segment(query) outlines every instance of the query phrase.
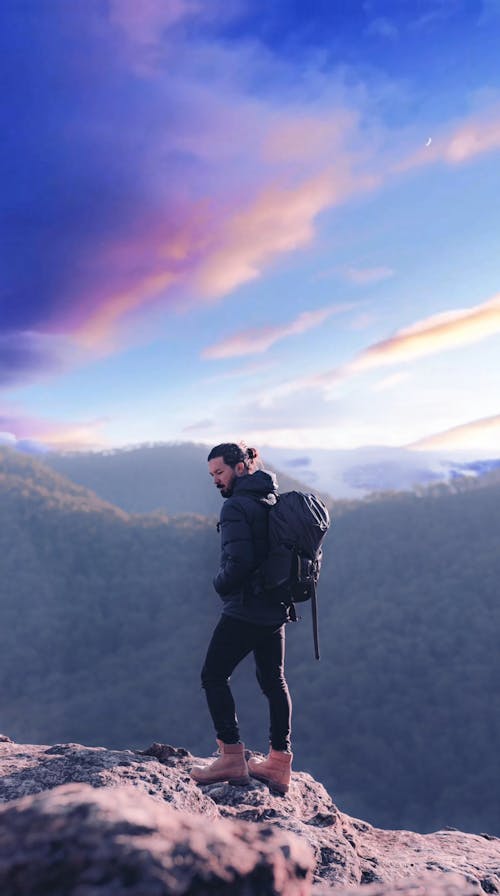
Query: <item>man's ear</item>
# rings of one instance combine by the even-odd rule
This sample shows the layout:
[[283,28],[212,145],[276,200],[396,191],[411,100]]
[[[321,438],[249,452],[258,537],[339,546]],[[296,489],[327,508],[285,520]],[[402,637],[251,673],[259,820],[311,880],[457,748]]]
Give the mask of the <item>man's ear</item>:
[[246,471],[245,464],[242,462],[238,462],[235,467],[235,472],[237,476],[243,476]]

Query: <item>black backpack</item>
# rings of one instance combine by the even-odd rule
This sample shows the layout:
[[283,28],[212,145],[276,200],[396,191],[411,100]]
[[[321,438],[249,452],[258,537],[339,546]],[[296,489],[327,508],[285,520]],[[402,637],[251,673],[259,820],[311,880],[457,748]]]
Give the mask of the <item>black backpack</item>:
[[295,603],[311,600],[315,656],[319,661],[319,649],[316,588],[320,572],[322,557],[322,543],[330,524],[329,512],[321,499],[312,494],[290,491],[279,496],[276,504],[270,507],[268,515],[268,555],[260,570],[262,587],[268,599],[282,603],[288,608],[290,620],[297,621]]

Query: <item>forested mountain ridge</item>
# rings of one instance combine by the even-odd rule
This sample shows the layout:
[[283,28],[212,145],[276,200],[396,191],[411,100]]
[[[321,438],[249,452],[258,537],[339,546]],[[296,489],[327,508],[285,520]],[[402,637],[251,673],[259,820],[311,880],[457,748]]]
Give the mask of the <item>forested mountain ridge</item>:
[[[48,731],[63,732],[68,724],[76,739],[116,742],[116,705],[119,714],[118,727],[122,734],[129,726],[132,740],[141,738],[141,708],[129,722],[123,700],[133,689],[128,677],[136,675],[137,702],[146,705],[145,715],[149,723],[170,704],[175,715],[176,694],[166,701],[161,691],[144,699],[143,691],[158,677],[156,657],[164,664],[166,643],[178,648],[177,637],[190,616],[189,601],[207,592],[218,557],[218,540],[214,520],[185,515],[171,519],[159,514],[130,515],[47,468],[39,461],[4,448],[0,452],[0,676],[3,698],[1,716],[29,739],[36,739]],[[172,676],[165,667],[164,692]],[[177,602],[172,591],[177,584],[181,590]]]
[[127,517],[120,509],[98,497],[95,493],[57,473],[40,461],[10,448],[0,447],[0,480],[3,501],[29,497],[43,499],[48,506],[79,510],[92,510],[100,512],[105,510],[122,518]]
[[[163,512],[168,514],[197,513],[206,516],[219,515],[221,500],[207,473],[207,445],[188,443],[155,443],[108,451],[87,452],[49,453],[40,458],[41,462],[70,480],[91,490],[103,499],[131,513]],[[500,481],[500,470],[494,470],[479,477],[462,476],[447,482],[440,482],[416,487],[407,493],[425,497],[446,495],[486,487]],[[402,492],[391,491],[370,493],[362,498],[341,499],[319,492],[334,517],[357,508],[365,502],[384,500],[398,500]],[[266,463],[264,456],[264,466],[277,472],[280,491],[296,490],[310,492],[311,487]]]
[[[322,663],[313,660],[308,606],[302,607],[303,621],[288,628],[288,675],[293,697],[296,765],[322,779],[343,809],[383,826],[429,830],[446,825],[500,834],[500,813],[497,796],[500,743],[500,599],[500,485],[493,479],[486,487],[440,487],[421,494],[387,495],[348,504],[337,516],[325,542],[324,562],[319,589]],[[38,462],[4,452],[0,490],[0,679],[2,683],[1,728],[19,741],[50,742],[68,740],[113,746],[144,745],[155,740],[184,743],[195,753],[211,753],[214,739],[198,677],[210,633],[221,605],[210,584],[218,562],[219,540],[213,518],[126,514],[51,472]],[[247,667],[233,677],[245,740],[254,748],[266,749],[266,706]]]
[[[220,511],[221,499],[208,474],[207,463],[208,450],[206,445],[193,443],[165,444],[158,443],[102,452],[49,453],[42,456],[41,461],[55,471],[93,491],[104,499],[129,512],[141,513],[159,510],[168,514],[197,513],[207,516],[218,515]],[[295,490],[310,491],[307,486],[279,470],[278,476],[280,491]],[[327,503],[332,507],[332,498],[325,496]],[[266,468],[276,471],[274,467],[266,465]]]

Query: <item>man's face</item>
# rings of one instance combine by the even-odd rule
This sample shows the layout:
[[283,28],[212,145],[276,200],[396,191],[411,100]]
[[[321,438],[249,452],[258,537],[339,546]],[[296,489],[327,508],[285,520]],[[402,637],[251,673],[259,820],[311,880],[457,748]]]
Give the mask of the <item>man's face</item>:
[[232,493],[234,480],[236,479],[238,466],[234,469],[223,461],[222,457],[212,458],[208,463],[209,474],[213,479],[215,486],[220,490],[221,494],[224,498],[230,497]]

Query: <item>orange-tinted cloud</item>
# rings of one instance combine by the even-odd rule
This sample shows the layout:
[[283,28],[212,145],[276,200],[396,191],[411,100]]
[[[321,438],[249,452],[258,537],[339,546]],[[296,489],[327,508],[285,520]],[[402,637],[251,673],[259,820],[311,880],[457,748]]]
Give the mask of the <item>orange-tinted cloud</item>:
[[[326,123],[321,115],[305,117],[301,109],[283,116],[261,104],[240,100],[252,123],[250,145],[246,134],[233,134],[235,109],[233,98],[220,96],[215,109],[218,126],[190,144],[186,135],[179,135],[180,147],[216,166],[220,204],[186,196],[173,213],[168,203],[163,213],[149,217],[141,212],[144,223],[132,236],[110,240],[96,255],[90,288],[78,286],[77,301],[71,304],[71,320],[58,319],[58,325],[75,333],[84,346],[110,350],[119,325],[130,314],[150,305],[152,301],[174,302],[177,294],[196,296],[191,305],[223,297],[247,282],[258,277],[279,256],[309,245],[315,238],[315,219],[325,209],[345,201],[350,196],[377,186],[376,177],[355,171],[357,155],[346,147],[346,141],[355,139],[355,115],[341,108],[330,113]],[[292,134],[304,133],[304,128],[311,138],[281,160],[276,154]],[[240,181],[224,186],[224,177],[241,166],[245,172],[243,188]],[[220,162],[220,144],[233,146],[233,156]],[[205,151],[214,139],[216,144],[214,153]]]
[[[257,195],[229,212],[218,214],[197,203],[184,210],[185,220],[177,231],[170,232],[168,221],[162,229],[161,224],[136,243],[113,246],[108,250],[110,271],[117,270],[116,283],[105,275],[94,292],[90,309],[79,322],[69,322],[69,328],[83,346],[107,351],[114,349],[118,327],[127,316],[151,305],[153,301],[174,303],[176,293],[196,294],[196,304],[223,297],[245,283],[257,278],[278,256],[309,245],[315,237],[315,219],[323,210],[346,199],[348,195],[375,186],[373,178],[352,175],[344,166],[334,173],[329,169],[318,176],[279,186],[274,184],[259,190]],[[82,315],[86,304],[83,296],[77,307]],[[106,260],[105,254],[99,264],[104,267]]]
[[492,335],[500,333],[500,293],[486,302],[471,308],[452,310],[429,317],[397,332],[394,336],[375,344],[359,354],[344,370],[344,374],[352,374],[383,366],[410,362],[420,357],[458,348],[464,345],[477,342]]
[[429,317],[397,332],[391,337],[374,344],[358,354],[353,360],[342,366],[308,377],[285,383],[268,392],[262,402],[267,404],[278,398],[306,388],[319,388],[327,391],[337,384],[360,373],[389,366],[408,363],[422,357],[459,348],[464,345],[471,344],[500,333],[500,293],[486,302],[471,308],[453,310]]
[[374,179],[366,177],[356,177],[345,170],[337,171],[327,170],[319,175],[292,186],[271,186],[263,190],[247,208],[236,211],[224,224],[220,237],[220,245],[211,252],[201,267],[198,277],[199,289],[207,296],[223,296],[241,285],[258,277],[265,266],[277,256],[308,245],[314,238],[314,221],[318,214],[326,208],[343,200],[348,195],[374,185]]
[[100,436],[100,429],[105,421],[92,421],[87,423],[79,424],[60,425],[56,427],[52,427],[47,431],[43,431],[37,438],[53,450],[68,451],[88,449],[103,449],[108,447],[106,441]]
[[489,450],[500,444],[500,414],[499,414],[466,423],[420,439],[404,447],[418,450],[449,449],[456,449]]
[[278,325],[252,328],[238,332],[216,344],[205,349],[202,353],[202,357],[209,359],[217,359],[262,353],[266,351],[277,342],[291,336],[298,335],[319,326],[333,315],[348,310],[353,306],[334,306],[300,313],[294,320]]
[[[74,102],[54,93],[49,74],[44,81],[34,63],[30,72],[40,105],[52,110],[46,120],[45,155],[38,152],[39,134],[19,129],[18,153],[29,135],[28,161],[19,163],[30,183],[12,177],[12,191],[23,205],[25,193],[32,196],[30,220],[15,214],[11,224],[12,262],[8,333],[18,333],[22,326],[39,333],[74,335],[83,349],[109,354],[136,338],[135,324],[165,307],[200,304],[224,296],[263,273],[278,257],[312,243],[319,213],[381,182],[365,172],[373,155],[356,90],[349,96],[337,76],[318,76],[307,92],[298,83],[293,102],[281,102],[278,88],[284,73],[279,59],[259,46],[215,40],[211,27],[246,8],[246,0],[209,0],[111,0],[103,4],[90,4],[89,17],[61,8],[42,33],[54,32],[55,48],[61,27],[75,35],[75,56],[62,61]],[[58,177],[50,184],[45,174],[57,166]],[[258,70],[263,89],[255,89],[254,75]]]
[[[130,237],[112,239],[99,250],[93,262],[94,273],[89,284],[76,284],[76,300],[68,305],[67,318],[61,315],[55,323],[59,329],[74,333],[83,346],[105,352],[112,351],[123,338],[127,339],[127,317],[156,302],[179,305],[179,295],[192,305],[223,297],[247,282],[258,277],[278,256],[309,245],[315,238],[315,220],[322,211],[345,200],[350,196],[377,186],[376,177],[355,172],[355,157],[341,144],[355,117],[341,109],[330,115],[327,126],[310,116],[311,145],[294,159],[281,160],[279,178],[271,155],[290,131],[303,129],[303,117],[298,111],[295,117],[288,116],[284,125],[270,117],[269,108],[251,108],[257,134],[255,138],[256,160],[250,180],[244,187],[232,185],[229,191],[221,188],[222,206],[188,197],[173,215],[167,204],[164,216],[144,218],[144,225]],[[233,127],[229,101],[221,101],[222,131],[217,139],[224,140],[223,128]],[[369,272],[372,279],[387,275],[386,269]],[[230,162],[240,165],[242,146]],[[331,165],[332,145],[336,160],[335,169]],[[259,145],[266,147],[266,139],[270,142],[259,157]],[[319,165],[320,173],[310,176]],[[118,332],[122,322],[124,337]],[[202,146],[197,149],[203,158]]]

